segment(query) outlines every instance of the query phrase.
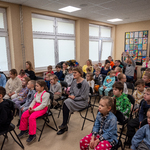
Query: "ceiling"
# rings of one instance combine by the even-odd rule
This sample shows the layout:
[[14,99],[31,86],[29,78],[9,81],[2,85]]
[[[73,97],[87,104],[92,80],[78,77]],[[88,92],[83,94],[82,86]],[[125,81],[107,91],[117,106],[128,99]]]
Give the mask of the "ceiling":
[[[0,1],[15,3],[46,10],[56,12],[73,16],[85,18],[108,23],[111,23],[106,20],[111,19],[118,18],[123,19],[123,21],[110,24],[121,24],[135,22],[147,20],[150,20],[150,0],[2,0]],[[58,10],[59,9],[67,6],[72,6],[81,8],[81,10],[75,12],[69,13]]]

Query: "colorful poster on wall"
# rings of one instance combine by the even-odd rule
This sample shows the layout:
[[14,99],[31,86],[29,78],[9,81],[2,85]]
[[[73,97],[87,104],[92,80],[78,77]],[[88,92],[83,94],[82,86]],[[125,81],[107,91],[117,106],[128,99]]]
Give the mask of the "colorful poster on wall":
[[142,63],[145,61],[146,57],[147,56],[143,56],[142,59]]
[[148,41],[148,30],[144,31],[143,31],[127,32],[125,34],[125,51],[128,52],[129,52],[129,54],[133,57],[136,62],[137,65],[142,65],[143,60],[144,62],[146,55],[147,57]]

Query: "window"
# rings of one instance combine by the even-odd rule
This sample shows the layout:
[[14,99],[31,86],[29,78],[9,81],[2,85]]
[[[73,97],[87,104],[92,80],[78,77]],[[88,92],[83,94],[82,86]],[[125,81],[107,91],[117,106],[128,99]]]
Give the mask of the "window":
[[108,57],[109,56],[112,54],[112,45],[113,43],[111,37],[111,28],[109,27],[100,26],[91,24],[89,26],[89,60],[90,58],[93,62],[97,62],[96,63],[100,61],[100,62],[104,62]]
[[[41,15],[36,14],[32,14],[32,23],[33,39],[34,55],[35,69],[37,70],[41,70],[41,69],[45,70],[49,64],[50,65],[55,66],[58,62],[62,61],[66,61],[71,59],[75,59],[75,22],[71,20],[64,19]],[[45,61],[40,61],[43,60]]]
[[10,58],[9,53],[8,38],[7,28],[6,15],[6,10],[4,8],[0,8],[0,71],[2,71],[6,72],[10,70]]

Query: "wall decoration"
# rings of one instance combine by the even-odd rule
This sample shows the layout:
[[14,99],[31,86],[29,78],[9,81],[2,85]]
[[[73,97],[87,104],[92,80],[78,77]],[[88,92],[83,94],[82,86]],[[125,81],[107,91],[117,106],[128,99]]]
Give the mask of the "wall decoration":
[[142,65],[142,62],[145,61],[146,55],[147,57],[148,43],[148,31],[137,31],[133,32],[126,32],[125,35],[125,52],[129,52],[129,54],[133,57],[136,62],[136,65]]

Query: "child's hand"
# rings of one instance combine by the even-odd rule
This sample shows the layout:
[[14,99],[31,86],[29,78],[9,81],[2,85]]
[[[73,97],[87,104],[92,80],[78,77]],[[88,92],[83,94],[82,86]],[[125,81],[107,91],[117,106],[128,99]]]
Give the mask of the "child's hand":
[[15,94],[15,92],[13,92],[12,91],[11,96]]
[[8,97],[11,97],[11,93],[7,94],[10,96]]
[[20,110],[23,111],[24,107]]
[[93,137],[90,142],[90,145],[89,145],[91,149],[94,149],[94,142],[95,144],[94,139]]
[[100,141],[98,138],[97,140],[95,140],[94,144],[94,148],[97,146]]

